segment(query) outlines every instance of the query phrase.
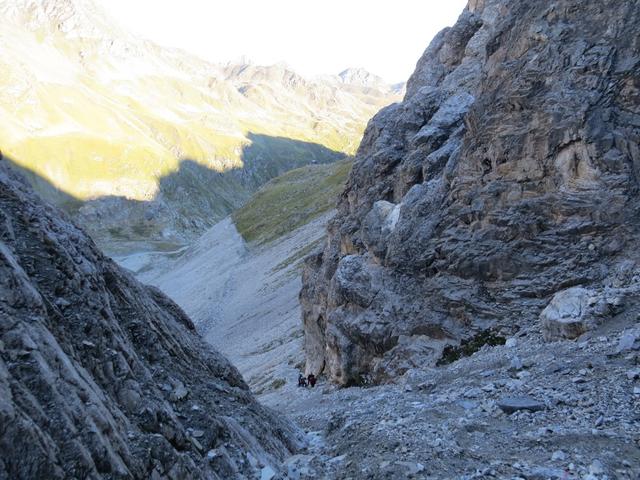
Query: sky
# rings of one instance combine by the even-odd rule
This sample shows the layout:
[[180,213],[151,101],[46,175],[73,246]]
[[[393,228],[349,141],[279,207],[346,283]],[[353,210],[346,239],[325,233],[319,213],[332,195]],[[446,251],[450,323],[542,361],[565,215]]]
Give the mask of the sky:
[[239,59],[243,56],[256,63],[266,65],[283,62],[304,75],[335,74],[349,67],[361,67],[391,82],[405,81],[412,72],[418,59],[434,35],[441,29],[454,23],[466,4],[465,0],[217,0],[99,0],[103,8],[123,26],[138,36],[152,40],[160,45],[181,48],[208,60],[219,62]]

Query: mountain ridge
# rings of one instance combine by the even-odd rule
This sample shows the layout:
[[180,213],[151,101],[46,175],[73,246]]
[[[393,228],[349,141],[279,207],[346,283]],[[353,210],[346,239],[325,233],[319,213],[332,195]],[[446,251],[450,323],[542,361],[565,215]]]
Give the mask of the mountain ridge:
[[[366,88],[329,79],[305,78],[281,66],[215,65],[178,49],[168,49],[130,35],[97,12],[101,10],[89,0],[32,2],[3,0],[0,4],[6,22],[0,40],[3,51],[0,63],[5,72],[0,93],[0,138],[4,154],[22,167],[83,203],[101,197],[122,197],[122,210],[130,207],[124,200],[148,202],[150,210],[176,210],[172,201],[158,197],[160,179],[178,172],[182,160],[190,160],[212,171],[206,175],[212,188],[199,192],[204,203],[217,203],[210,217],[194,202],[194,214],[210,226],[240,204],[261,184],[290,168],[300,167],[315,157],[308,153],[315,143],[327,148],[326,162],[354,152],[367,119],[379,108],[400,98],[391,88]],[[251,135],[289,139],[298,153],[281,162],[268,145],[261,155],[252,146]],[[170,217],[158,221],[155,229],[179,242],[202,231],[202,226],[190,232],[186,220],[177,225]],[[216,192],[227,188],[218,173],[229,173],[239,193],[228,202],[218,202]],[[111,239],[107,229],[84,222],[98,241]],[[41,189],[39,193],[56,202],[51,190]],[[246,148],[257,153],[255,158],[242,158]],[[131,213],[140,218],[144,213]]]

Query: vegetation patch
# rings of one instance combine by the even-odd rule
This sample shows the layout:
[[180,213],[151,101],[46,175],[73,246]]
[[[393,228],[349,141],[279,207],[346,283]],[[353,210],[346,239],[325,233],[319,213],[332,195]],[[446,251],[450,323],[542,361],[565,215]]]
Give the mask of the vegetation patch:
[[456,361],[463,357],[469,356],[480,350],[485,345],[493,346],[504,345],[506,341],[505,337],[498,335],[493,330],[485,330],[469,339],[461,342],[459,346],[450,345],[444,348],[442,356],[436,363],[437,366],[447,365]]
[[[268,243],[294,230],[335,207],[338,197],[342,190],[353,161],[349,158],[335,163],[319,165],[310,165],[290,171],[272,180],[264,186],[242,207],[234,212],[233,219],[239,232],[246,241],[258,244]],[[283,262],[294,261],[296,259],[288,259]]]
[[271,387],[272,390],[276,390],[282,388],[286,383],[286,381],[285,380],[281,378],[277,378],[272,382],[270,387]]

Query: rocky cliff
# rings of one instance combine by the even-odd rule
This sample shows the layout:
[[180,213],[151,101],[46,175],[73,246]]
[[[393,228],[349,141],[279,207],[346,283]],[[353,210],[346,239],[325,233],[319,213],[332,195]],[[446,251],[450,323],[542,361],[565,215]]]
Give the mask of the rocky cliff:
[[126,478],[157,479],[209,478],[248,478],[277,469],[277,464],[296,447],[296,431],[256,403],[236,369],[198,337],[191,322],[181,309],[155,288],[144,286],[99,252],[91,240],[57,210],[41,202],[2,160],[0,164],[0,450],[0,479]]
[[532,328],[549,340],[573,338],[632,308],[637,297],[638,238],[638,177],[640,170],[640,41],[637,33],[640,22],[640,5],[632,0],[588,1],[568,0],[531,2],[499,0],[471,0],[455,25],[439,33],[426,50],[408,84],[404,101],[385,108],[369,122],[335,218],[329,223],[326,247],[307,260],[301,295],[308,371],[323,371],[340,385],[384,380],[415,366],[446,363],[487,343],[499,343],[519,329]]

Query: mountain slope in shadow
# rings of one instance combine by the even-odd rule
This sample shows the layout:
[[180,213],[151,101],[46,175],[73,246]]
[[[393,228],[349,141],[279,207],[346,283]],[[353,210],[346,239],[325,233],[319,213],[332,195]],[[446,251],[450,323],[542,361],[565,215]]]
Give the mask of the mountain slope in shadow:
[[156,194],[147,201],[134,200],[121,196],[110,195],[90,200],[82,200],[65,193],[35,171],[23,167],[16,161],[5,155],[6,160],[25,175],[40,195],[64,209],[87,230],[98,243],[110,253],[120,253],[133,250],[162,249],[172,249],[189,241],[240,206],[264,183],[290,170],[308,164],[322,164],[331,163],[344,158],[344,154],[315,143],[251,133],[247,135],[251,142],[242,148],[241,165],[222,172],[209,168],[192,159],[182,159],[177,170],[160,178]]
[[40,200],[8,165],[8,160],[0,160],[0,425],[0,478],[27,479],[104,478],[167,479],[171,478],[216,479],[260,477],[262,468],[275,471],[282,460],[298,447],[295,429],[256,403],[235,367],[196,335],[193,324],[183,311],[157,289],[143,285],[100,252],[91,239],[56,209]]

